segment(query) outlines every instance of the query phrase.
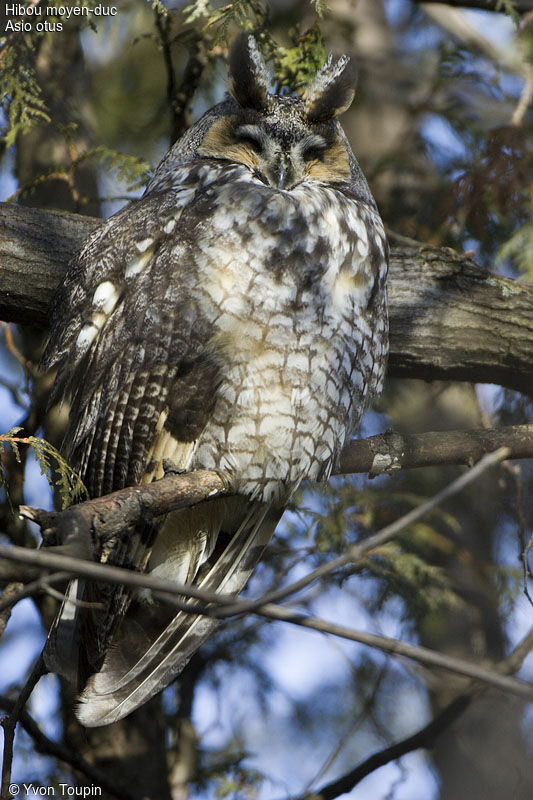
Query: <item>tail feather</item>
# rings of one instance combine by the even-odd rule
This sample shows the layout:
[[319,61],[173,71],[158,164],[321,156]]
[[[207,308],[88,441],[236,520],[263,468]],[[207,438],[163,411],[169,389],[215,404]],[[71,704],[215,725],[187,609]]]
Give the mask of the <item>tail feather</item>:
[[[182,611],[175,613],[168,608],[146,602],[141,596],[134,601],[120,627],[99,671],[90,677],[79,699],[77,718],[87,727],[104,725],[121,719],[169,684],[186,665],[199,646],[217,625],[217,620],[209,617],[186,614]],[[225,546],[221,545],[222,534],[215,546],[218,529],[207,547],[196,538],[193,544],[208,556],[198,571],[199,558],[197,554],[187,560],[188,579],[192,580],[189,570],[192,565],[196,574],[194,582],[199,587],[226,593],[237,593],[243,588],[270,538],[282,513],[280,507],[259,503],[251,503],[240,498],[228,498],[224,502],[234,518],[239,517],[238,527]],[[171,569],[172,555],[165,561],[161,548],[153,572],[183,581],[183,559],[175,559]],[[174,529],[174,542],[181,540],[179,532]]]

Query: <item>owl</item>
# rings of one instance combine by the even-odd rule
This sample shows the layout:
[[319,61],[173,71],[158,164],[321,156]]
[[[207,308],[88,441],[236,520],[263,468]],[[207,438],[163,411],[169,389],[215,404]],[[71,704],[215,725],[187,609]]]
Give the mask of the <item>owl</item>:
[[[142,196],[102,224],[73,261],[51,308],[52,329],[42,365],[58,368],[53,398],[70,397],[70,418],[63,451],[94,497],[161,477],[168,467],[180,471],[211,469],[225,473],[234,494],[135,525],[93,545],[95,559],[225,593],[240,592],[270,538],[289,498],[302,480],[323,481],[333,472],[346,439],[357,429],[366,403],[381,390],[387,354],[386,286],[388,247],[377,207],[337,118],[351,104],[355,91],[355,69],[349,58],[329,59],[303,97],[270,94],[268,73],[253,36],[237,36],[229,56],[229,96],[204,114],[164,157]],[[73,580],[44,650],[47,667],[75,681],[80,689],[77,716],[85,726],[103,725],[121,719],[171,682],[217,623],[152,601],[144,592]]]

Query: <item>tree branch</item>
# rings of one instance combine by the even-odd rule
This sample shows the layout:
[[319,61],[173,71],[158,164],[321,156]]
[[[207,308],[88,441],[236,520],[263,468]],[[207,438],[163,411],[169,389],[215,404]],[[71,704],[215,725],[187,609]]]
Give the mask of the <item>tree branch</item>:
[[383,766],[402,757],[408,753],[420,748],[430,749],[435,741],[470,705],[472,697],[469,693],[456,698],[447,705],[425,726],[414,734],[372,755],[352,770],[338,779],[325,785],[319,789],[295,800],[331,800],[349,792],[368,775]]
[[[118,787],[104,774],[87,761],[77,752],[47,737],[41,730],[35,721],[27,711],[21,711],[19,718],[19,722],[33,741],[36,751],[44,755],[53,757],[63,762],[84,775],[102,789],[119,800],[133,800],[133,796],[122,787]],[[12,715],[15,705],[15,701],[0,695],[0,708]]]
[[[504,13],[501,3],[496,0],[415,0],[421,5],[438,3],[460,8],[470,8],[488,11],[496,11]],[[533,9],[533,0],[512,0],[514,7],[518,14],[525,14]]]
[[[102,541],[142,519],[160,516],[170,511],[187,507],[214,497],[232,494],[231,486],[223,475],[214,471],[200,470],[193,473],[168,475],[150,484],[128,487],[110,494],[74,505],[61,512],[49,512],[20,506],[21,515],[39,524],[43,538],[47,545],[62,545],[67,553],[89,557],[92,550],[91,535]],[[533,458],[533,426],[524,425],[492,430],[484,429],[469,431],[436,432],[414,435],[402,435],[392,432],[350,442],[342,454],[339,472],[370,472],[373,476],[381,472],[434,464],[471,464],[502,446],[506,447],[506,458]],[[0,562],[0,576],[5,580],[26,580],[35,578],[36,574],[30,570],[22,573],[19,566],[11,572]],[[478,470],[485,469],[484,460],[457,481],[473,480]]]
[[9,790],[11,778],[11,773],[15,732],[16,726],[24,709],[25,705],[37,683],[46,672],[42,653],[35,663],[8,716],[2,718],[0,723],[4,730],[4,738],[2,772],[1,783],[1,800],[11,800],[12,794]]
[[[62,544],[70,554],[86,556],[92,551],[89,530],[102,541],[143,518],[161,516],[167,512],[192,505],[214,497],[233,493],[230,484],[222,474],[215,471],[201,470],[187,474],[168,474],[162,479],[149,484],[124,488],[113,493],[74,505],[62,512],[48,512],[21,507],[21,515],[39,524],[46,545]],[[533,426],[524,425],[498,429],[484,429],[469,431],[444,431],[419,434],[401,435],[391,431],[362,440],[349,441],[341,457],[338,473],[367,472],[373,475],[405,468],[449,464],[471,464],[502,446],[506,447],[506,458],[533,458]],[[13,573],[0,564],[0,577],[4,580],[24,580],[22,572]],[[25,577],[36,577],[31,571]]]
[[518,425],[494,429],[487,428],[470,430],[440,431],[412,434],[401,434],[391,430],[384,433],[363,439],[350,441],[344,448],[338,473],[368,473],[372,476],[404,469],[432,466],[457,465],[470,465],[500,447],[509,447],[509,459],[533,458],[533,425]]
[[[450,249],[403,245],[392,249],[389,289],[391,339],[389,374],[393,376],[429,379],[447,379],[495,383],[533,395],[533,286],[497,276]],[[68,262],[86,237],[101,222],[94,218],[5,204],[0,205],[0,316],[7,321],[47,327],[47,308],[54,290],[64,275]]]
[[[268,603],[277,602],[306,588],[312,583],[332,573],[347,564],[359,562],[369,553],[387,543],[416,522],[423,518],[426,514],[473,482],[492,466],[500,462],[507,457],[505,447],[487,455],[471,469],[461,475],[428,500],[374,534],[354,544],[341,555],[323,564],[297,581],[288,586],[273,591],[254,601],[239,601],[239,605],[240,613],[253,611]],[[221,610],[217,615],[221,617],[239,612],[236,608],[230,606]]]
[[[167,599],[177,598],[176,605],[189,613],[218,617],[252,612],[266,618],[283,621],[364,644],[390,654],[404,656],[429,666],[447,669],[513,693],[523,698],[533,700],[533,684],[498,674],[489,669],[421,647],[370,633],[357,631],[316,618],[306,617],[300,612],[265,601],[265,596],[257,601],[239,600],[230,595],[221,594],[189,584],[182,584],[157,577],[67,556],[57,552],[28,550],[24,548],[0,546],[0,559],[65,571],[75,575],[138,588],[148,588]],[[268,598],[285,596],[299,590],[318,578],[330,573],[342,565],[359,559],[371,550],[383,545],[437,504],[455,494],[493,465],[507,456],[508,452],[504,448],[486,456],[475,467],[455,480],[432,499],[374,535],[350,548],[347,553],[329,562],[287,588],[270,594]],[[181,597],[198,599],[202,603],[184,605]],[[189,476],[180,476],[185,482]],[[227,492],[223,484],[221,492]]]
[[[448,670],[518,696],[529,701],[533,701],[533,685],[525,681],[500,674],[492,669],[474,664],[463,659],[436,652],[431,649],[371,633],[359,631],[318,618],[306,616],[299,611],[272,604],[265,604],[253,610],[253,614],[329,634],[374,648],[391,655],[409,658],[427,666]],[[0,546],[0,558],[27,563],[33,563],[43,568],[64,570],[78,576],[91,578],[98,581],[115,583],[148,589],[169,599],[175,597],[178,609],[184,607],[179,596],[199,598],[209,605],[187,605],[184,610],[194,614],[212,616],[218,607],[231,604],[233,613],[238,614],[241,603],[244,613],[248,610],[246,601],[239,601],[234,597],[199,589],[192,584],[183,584],[103,564],[93,563],[51,552],[30,550],[24,548]]]
[[[332,800],[350,791],[367,776],[380,767],[397,759],[408,753],[420,748],[430,749],[434,744],[436,739],[467,709],[479,688],[474,684],[467,690],[463,691],[437,713],[433,720],[414,734],[372,755],[354,769],[334,781],[327,784],[315,792],[311,792],[302,797],[292,800]],[[533,649],[533,631],[530,631],[509,656],[495,665],[497,671],[509,674],[518,670],[524,659]]]

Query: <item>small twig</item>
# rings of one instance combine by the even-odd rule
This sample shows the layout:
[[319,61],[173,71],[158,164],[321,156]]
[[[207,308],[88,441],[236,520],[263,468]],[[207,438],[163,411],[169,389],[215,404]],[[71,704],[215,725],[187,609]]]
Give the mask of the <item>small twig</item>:
[[11,395],[13,402],[17,405],[22,409],[28,412],[30,408],[30,405],[22,395],[21,387],[17,384],[9,381],[3,378],[0,378],[0,385],[4,387]]
[[526,63],[524,65],[524,85],[518,102],[511,117],[510,124],[514,126],[521,126],[527,111],[529,109],[533,95],[533,65]]
[[171,114],[172,121],[171,130],[171,145],[175,142],[178,137],[177,132],[177,124],[175,106],[176,80],[174,68],[172,60],[172,52],[170,38],[170,27],[172,19],[171,15],[155,10],[155,20],[161,46],[167,78],[167,99]]
[[7,322],[0,321],[0,326],[3,330],[7,349],[22,366],[25,372],[28,372],[33,375],[37,372],[36,365],[29,361],[18,348],[15,343],[11,326]]
[[349,730],[340,737],[336,745],[318,771],[308,782],[304,790],[305,795],[311,794],[311,787],[329,770],[349,741],[365,721],[370,710],[374,705],[384,677],[389,665],[386,661],[379,671],[371,692],[364,700],[362,707],[355,719],[351,724]]
[[[522,566],[523,576],[523,591],[529,603],[533,606],[533,599],[530,594],[528,586],[528,581],[531,576],[531,570],[529,564],[529,554],[533,545],[533,534],[528,539],[527,532],[527,523],[524,509],[523,482],[521,478],[521,466],[506,460],[501,466],[509,475],[515,489],[515,510],[518,527],[518,532],[520,547],[519,560]],[[489,430],[494,423],[493,417],[483,405],[474,386],[472,386],[472,397],[477,406],[485,430]],[[533,16],[533,11],[525,17]]]
[[[404,656],[429,666],[442,668],[481,681],[529,700],[533,700],[533,685],[517,679],[499,675],[490,670],[460,659],[441,654],[424,647],[401,642],[390,638],[369,633],[356,631],[318,618],[305,617],[299,612],[272,604],[266,604],[254,609],[253,613],[270,619],[283,621],[361,643],[393,655]],[[190,605],[187,610],[197,615],[217,616],[217,606],[231,604],[237,614],[241,614],[241,608],[250,605],[244,601],[238,601],[234,597],[213,592],[190,585],[185,585],[107,565],[86,562],[78,559],[57,554],[12,547],[0,547],[0,556],[13,560],[20,558],[28,563],[36,563],[40,566],[58,567],[67,570],[73,574],[101,581],[151,589],[163,592],[170,596],[193,597],[204,601],[208,605]]]
[[309,794],[292,800],[331,800],[350,791],[367,776],[384,765],[400,758],[407,753],[422,747],[429,749],[438,737],[442,733],[466,710],[472,699],[470,695],[462,695],[456,698],[438,713],[431,722],[411,736],[386,748],[372,755],[354,769],[335,781],[327,784]]
[[72,605],[76,607],[96,610],[105,608],[104,604],[97,602],[91,602],[74,599],[71,597],[67,599],[66,595],[52,588],[44,579],[42,582],[42,591],[47,594],[53,597],[61,602],[66,601],[67,605]]
[[503,659],[496,664],[496,670],[504,674],[512,674],[518,672],[527,656],[533,651],[533,627],[524,638],[519,643],[508,656]]
[[[331,800],[350,791],[366,777],[377,769],[419,748],[431,749],[435,741],[469,706],[481,687],[472,683],[468,689],[464,690],[439,712],[430,723],[411,736],[374,754],[345,775],[314,792],[291,800]],[[533,648],[533,628],[507,658],[495,665],[496,671],[504,673],[514,672],[519,669],[524,659]]]
[[271,619],[284,621],[295,625],[330,634],[374,648],[391,655],[405,657],[430,667],[441,668],[487,684],[498,689],[509,692],[530,702],[533,701],[533,684],[519,679],[497,674],[491,669],[484,668],[462,659],[449,656],[418,645],[413,645],[390,638],[371,633],[358,631],[317,618],[305,617],[299,612],[271,604],[267,604],[252,612]]
[[43,656],[41,654],[35,663],[26,682],[13,706],[10,714],[1,720],[1,724],[4,729],[4,742],[2,776],[1,791],[1,800],[13,800],[9,790],[9,786],[11,781],[11,775],[15,729],[28,699],[39,680],[46,672]]
[[518,523],[518,528],[520,547],[519,561],[521,562],[523,573],[523,592],[529,603],[533,606],[533,599],[530,593],[528,585],[528,581],[532,577],[529,562],[529,556],[533,546],[533,534],[527,537],[527,524],[524,511],[523,498],[523,486],[521,478],[521,471],[518,465],[507,464],[507,471],[512,480],[515,492],[515,506],[516,516]]
[[11,613],[12,606],[17,602],[17,598],[23,588],[24,584],[20,582],[10,582],[2,592],[0,603],[0,637],[2,636],[9,620]]
[[[190,605],[186,611],[200,615],[223,616],[253,612],[271,619],[281,620],[362,643],[388,653],[407,657],[428,665],[444,668],[485,682],[523,697],[533,700],[533,685],[511,678],[495,674],[491,671],[462,660],[443,655],[422,647],[403,643],[386,637],[356,631],[315,618],[304,618],[301,613],[265,602],[264,598],[249,602],[189,585],[180,584],[150,575],[134,573],[128,570],[90,562],[55,553],[30,550],[14,547],[0,547],[0,558],[69,571],[73,574],[107,582],[136,587],[143,587],[172,596],[193,597],[205,605]],[[508,456],[508,449],[502,448],[483,459],[473,468],[456,480],[430,500],[373,536],[349,549],[346,554],[314,571],[304,579],[270,595],[278,599],[299,590],[318,578],[384,544],[441,502],[459,491],[481,475],[487,469]]]
[[[496,12],[503,13],[502,3],[498,0],[446,0],[446,4],[449,5],[464,8],[472,8]],[[528,14],[533,8],[533,0],[512,0],[513,6],[517,14]],[[425,5],[432,3],[442,4],[443,0],[417,0],[420,4]]]
[[181,82],[178,87],[172,57],[172,46],[175,40],[171,39],[172,14],[162,14],[156,10],[155,19],[167,75],[167,99],[171,114],[171,145],[176,141],[191,124],[187,117],[188,105],[198,87],[204,66],[200,56],[200,37],[189,31],[187,37],[180,36],[182,44],[188,44],[189,56]]
[[[0,601],[0,612],[11,608],[21,600],[29,596],[35,595],[44,591],[55,596],[59,594],[53,590],[49,584],[67,580],[71,575],[67,572],[60,572],[54,574],[41,577],[25,585],[24,588],[15,593],[11,591],[6,597],[6,591],[3,592]],[[22,586],[22,584],[13,584],[17,586]],[[59,595],[60,599],[64,599],[62,595]]]

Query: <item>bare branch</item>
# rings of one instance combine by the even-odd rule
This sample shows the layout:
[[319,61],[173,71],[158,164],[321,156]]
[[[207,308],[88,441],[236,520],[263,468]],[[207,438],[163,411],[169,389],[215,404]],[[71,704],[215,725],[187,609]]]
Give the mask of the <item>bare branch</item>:
[[431,466],[456,465],[461,464],[470,465],[500,447],[509,447],[509,459],[533,458],[533,425],[519,425],[495,429],[486,428],[471,430],[441,431],[411,434],[400,434],[391,430],[375,436],[349,442],[342,453],[339,473],[368,473],[372,476],[384,473],[391,473],[397,470]]
[[[420,748],[431,749],[439,735],[445,731],[468,707],[480,689],[479,684],[471,684],[469,688],[463,691],[442,709],[438,713],[431,722],[414,734],[372,755],[353,770],[316,791],[293,800],[331,800],[350,791],[368,775],[386,764],[399,758],[408,753]],[[495,667],[497,671],[507,674],[517,671],[525,658],[533,648],[533,628],[508,657],[499,662]]]
[[[473,468],[459,477],[427,501],[373,535],[353,545],[342,555],[325,563],[307,575],[287,587],[283,587],[270,593],[255,601],[239,601],[241,613],[255,611],[266,603],[277,602],[306,588],[312,583],[330,574],[349,563],[356,563],[373,550],[384,545],[419,520],[445,500],[456,494],[483,474],[486,470],[506,457],[508,452],[504,447],[492,453],[487,455]],[[224,616],[238,612],[231,606],[220,611],[218,616]]]
[[[429,379],[452,379],[496,383],[533,395],[533,286],[494,275],[451,249],[403,245],[392,249],[389,289],[391,336],[389,375]],[[0,318],[25,324],[48,325],[47,308],[52,294],[65,272],[68,261],[77,250],[84,239],[101,221],[91,218],[0,203],[0,226],[3,230],[0,249]]]
[[190,104],[199,84],[205,64],[201,56],[201,37],[192,30],[187,32],[187,36],[180,39],[180,45],[188,47],[189,55],[187,64],[179,87],[177,84],[172,55],[172,46],[175,42],[171,35],[172,23],[172,15],[168,12],[164,14],[155,10],[155,21],[163,56],[167,78],[167,102],[170,110],[171,120],[171,132],[170,141],[173,145],[177,140],[191,124],[190,113]]
[[23,687],[8,716],[3,718],[0,723],[4,730],[4,739],[2,773],[1,782],[1,800],[11,800],[12,794],[9,790],[9,786],[11,779],[11,774],[15,729],[28,699],[39,680],[46,672],[42,653],[35,663]]
[[[20,514],[40,525],[43,539],[47,545],[63,545],[63,551],[71,555],[90,556],[92,536],[102,540],[142,519],[160,516],[168,512],[219,496],[231,494],[230,484],[221,473],[213,471],[201,470],[183,475],[171,474],[150,484],[125,488],[114,493],[72,506],[62,512],[48,512],[20,506]],[[507,437],[497,430],[492,440],[488,430],[467,433],[457,432],[451,437],[453,442],[449,450],[438,444],[438,437],[446,437],[445,433],[403,437],[393,432],[350,444],[341,463],[341,469],[354,469],[358,463],[373,473],[399,468],[403,461],[408,465],[429,463],[444,450],[444,460],[436,463],[450,463],[451,454],[462,456],[456,460],[470,462],[474,459],[472,451],[461,454],[458,439],[462,435],[467,445],[471,439],[476,456],[493,443],[510,440],[517,446],[515,452],[510,448],[505,448],[505,458],[519,454],[533,456],[533,433],[528,426],[514,426]],[[444,493],[454,493],[456,485],[460,487],[473,480],[490,465],[503,458],[500,449],[499,454],[487,455],[469,472],[462,476],[442,493],[410,514],[417,518],[443,499]],[[350,549],[333,569],[351,560],[358,560],[364,553],[358,550],[356,555]],[[10,572],[4,567],[0,567],[4,579],[23,579],[18,568]],[[408,523],[412,521],[408,514]]]
[[[377,648],[385,652],[410,658],[430,666],[444,668],[489,684],[529,699],[533,699],[533,685],[501,675],[463,660],[440,654],[425,648],[400,642],[389,638],[352,630],[320,619],[305,617],[299,612],[269,603],[265,603],[265,598],[250,602],[202,589],[115,567],[90,562],[57,553],[14,547],[0,547],[0,558],[46,568],[53,568],[97,580],[136,587],[143,587],[170,597],[191,597],[201,601],[204,605],[190,605],[185,608],[188,612],[218,617],[252,612],[270,619],[281,620]],[[318,578],[384,544],[425,513],[469,484],[487,469],[508,455],[508,451],[504,448],[486,456],[476,466],[453,482],[429,501],[373,536],[349,549],[345,555],[335,559],[289,587],[269,595],[278,598],[299,590]],[[228,489],[222,480],[222,493]],[[184,604],[178,600],[182,609]]]
[[469,706],[472,699],[471,695],[461,695],[448,704],[436,715],[432,721],[414,734],[372,755],[351,771],[334,781],[325,785],[319,789],[294,800],[332,800],[350,791],[367,776],[384,765],[400,758],[408,753],[420,748],[430,749],[440,734],[447,730],[450,726]]
[[63,545],[63,552],[84,557],[91,553],[91,533],[102,540],[146,517],[160,516],[170,511],[187,507],[216,496],[222,496],[232,493],[228,480],[221,474],[215,471],[201,470],[185,475],[171,474],[151,484],[129,487],[116,492],[71,506],[62,512],[50,512],[20,507],[20,515],[40,524],[43,539],[47,545]]
[[[61,572],[44,576],[28,583],[25,586],[21,583],[12,584],[7,588],[14,587],[19,587],[17,591],[11,590],[5,590],[0,597],[0,613],[3,613],[11,608],[21,600],[27,597],[36,595],[42,592],[48,593],[55,597],[62,600],[63,596],[53,590],[50,586],[55,583],[65,582],[70,577],[68,572]],[[0,628],[0,637],[4,629]],[[74,601],[78,604],[81,601]],[[96,604],[89,604],[93,606]]]
[[409,658],[427,666],[441,668],[487,684],[498,689],[509,692],[530,702],[533,700],[533,684],[519,679],[497,674],[493,669],[485,668],[462,659],[449,656],[418,645],[413,645],[390,638],[371,633],[358,631],[317,618],[306,617],[300,612],[280,606],[268,604],[253,612],[270,619],[282,621],[332,635],[377,649],[388,654]]
[[8,584],[2,593],[0,601],[0,637],[2,636],[9,620],[11,614],[11,610],[14,604],[18,602],[19,596],[24,590],[24,584],[21,582],[13,582]]
[[[41,730],[35,721],[27,711],[23,711],[20,715],[19,721],[28,735],[32,738],[36,751],[42,754],[56,758],[84,775],[95,784],[111,795],[121,800],[133,800],[133,796],[123,788],[117,786],[105,775],[88,762],[77,752],[47,737]],[[0,696],[0,708],[9,713],[13,713],[15,702],[7,697]]]
[[[389,654],[409,658],[430,667],[438,667],[480,681],[528,700],[533,700],[533,685],[524,681],[498,674],[491,670],[461,659],[438,653],[427,648],[370,633],[357,631],[319,618],[306,617],[301,612],[273,604],[264,604],[252,612],[269,619],[282,621],[360,643],[380,650]],[[208,605],[191,605],[187,610],[191,613],[216,617],[218,607],[231,604],[235,614],[248,611],[248,604],[233,597],[204,590],[189,584],[185,585],[144,574],[132,572],[126,569],[94,563],[52,552],[29,550],[24,548],[0,546],[0,558],[31,563],[48,568],[68,571],[72,574],[105,582],[117,583],[138,588],[143,587],[170,597],[192,597],[202,601]]]

